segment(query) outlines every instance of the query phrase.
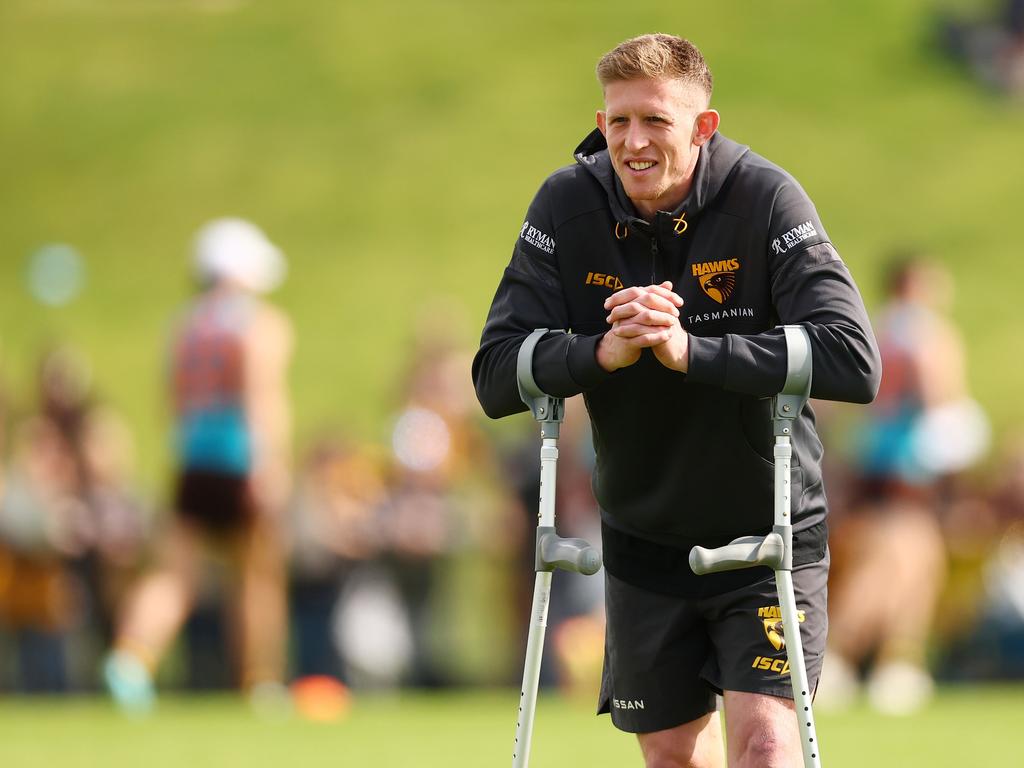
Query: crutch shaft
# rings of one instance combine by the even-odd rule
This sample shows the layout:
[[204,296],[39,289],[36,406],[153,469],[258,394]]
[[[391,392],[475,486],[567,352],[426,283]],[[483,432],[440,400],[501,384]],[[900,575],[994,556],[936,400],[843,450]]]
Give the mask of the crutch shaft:
[[555,515],[555,505],[558,451],[556,438],[545,438],[542,440],[541,457],[540,496],[539,501],[538,525],[544,527],[554,527]]
[[533,602],[524,668],[524,672],[513,754],[513,768],[527,768],[529,759],[544,643],[546,631],[552,572],[542,572],[536,574]]
[[805,768],[821,768],[820,751],[814,721],[812,706],[812,694],[806,669],[799,626],[799,614],[796,603],[791,570],[780,570],[775,572],[776,584],[780,600],[786,651],[789,663],[792,687]]
[[565,333],[536,328],[522,343],[517,357],[517,384],[520,396],[540,425],[542,438],[538,528],[536,547],[536,576],[513,757],[513,768],[525,768],[528,764],[551,590],[552,570],[560,568],[586,574],[594,573],[600,566],[600,554],[581,539],[561,539],[555,531],[555,502],[558,452],[557,442],[564,413],[564,400],[543,393],[533,375],[533,354],[538,343],[549,333]]

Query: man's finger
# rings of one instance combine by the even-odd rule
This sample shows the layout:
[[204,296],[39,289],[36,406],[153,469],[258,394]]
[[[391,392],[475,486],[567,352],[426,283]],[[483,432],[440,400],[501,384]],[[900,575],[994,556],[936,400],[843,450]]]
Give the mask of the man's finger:
[[633,301],[613,307],[608,317],[608,323],[639,313],[646,308],[678,316],[679,312],[676,306],[670,300],[652,292],[647,292]]
[[671,311],[662,311],[632,302],[629,304],[614,308],[606,319],[610,323],[629,321],[649,325],[670,325],[677,321],[677,312],[673,306]]
[[680,296],[672,290],[672,282],[666,281],[658,285],[647,286],[646,289],[649,293],[659,296],[669,301],[676,307],[680,307],[684,302]]
[[680,307],[684,303],[682,298],[671,289],[672,283],[667,281],[657,285],[652,285],[643,287],[633,286],[620,290],[604,301],[604,308],[609,309],[636,301],[647,303],[651,300],[660,299],[668,302],[675,307]]
[[633,346],[642,347],[656,346],[669,340],[673,334],[671,328],[651,326],[639,324],[628,324],[615,327],[611,333],[627,341]]
[[604,303],[605,309],[609,309],[635,300],[646,294],[647,290],[636,285],[623,289],[611,295]]

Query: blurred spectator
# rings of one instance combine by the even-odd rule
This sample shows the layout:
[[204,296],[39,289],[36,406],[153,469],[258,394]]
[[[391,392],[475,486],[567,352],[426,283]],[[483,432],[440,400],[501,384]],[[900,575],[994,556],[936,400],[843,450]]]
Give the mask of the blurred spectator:
[[942,43],[947,52],[958,61],[963,62],[982,83],[997,90],[1017,97],[1024,96],[1024,0],[1003,0],[1000,11],[993,18],[980,21],[967,21],[949,18],[941,20]]
[[970,558],[979,564],[980,584],[968,583],[973,589],[962,596],[953,609],[959,622],[949,632],[939,671],[948,680],[992,680],[1007,679],[1024,680],[1024,440],[1019,435],[1012,443],[1003,460],[996,469],[996,483],[991,491],[969,505],[959,508],[950,525],[960,559]]
[[258,297],[278,286],[286,270],[282,254],[255,225],[241,219],[218,219],[203,226],[195,240],[195,264],[201,291],[181,315],[172,342],[170,372],[177,436],[174,513],[160,539],[155,568],[136,585],[126,603],[113,648],[103,668],[106,684],[117,702],[129,710],[145,710],[153,703],[153,673],[186,618],[199,590],[201,544],[215,544],[238,581],[234,615],[238,628],[241,684],[257,702],[267,693],[279,697],[283,684],[286,623],[282,517],[289,493],[290,416],[286,382],[292,343],[291,325],[284,314]]
[[987,422],[979,407],[968,397],[964,346],[947,313],[952,296],[952,279],[937,263],[917,255],[897,260],[890,269],[886,302],[875,325],[883,361],[883,381],[858,445],[859,491],[851,514],[836,523],[831,539],[837,563],[830,586],[830,644],[818,693],[823,706],[840,706],[851,699],[863,667],[871,664],[867,691],[874,707],[894,715],[912,711],[927,702],[933,688],[924,657],[934,611],[946,577],[946,555],[939,517],[951,477],[979,459],[988,444]]
[[380,517],[386,547],[381,560],[394,582],[406,611],[413,640],[406,682],[419,687],[434,687],[452,682],[436,650],[433,617],[437,615],[448,559],[462,543],[472,517],[482,515],[486,510],[468,508],[466,492],[472,484],[488,474],[491,456],[477,424],[475,400],[469,375],[471,355],[441,328],[422,335],[413,351],[403,401],[393,422],[391,441],[393,469],[389,500]]
[[[330,675],[350,682],[351,675],[341,651],[334,625],[342,590],[352,583],[351,576],[360,566],[376,559],[383,544],[383,533],[380,528],[379,513],[386,501],[388,490],[383,458],[369,449],[335,438],[323,438],[316,442],[303,465],[290,517],[291,547],[290,601],[295,642],[295,676]],[[372,642],[388,644],[388,639],[377,637]]]
[[[339,437],[320,439],[305,462],[294,502],[292,525],[292,605],[296,643],[296,673],[301,676],[331,674],[357,687],[434,687],[452,684],[467,673],[467,660],[458,650],[475,623],[502,614],[508,607],[492,599],[483,609],[472,603],[474,590],[500,570],[512,548],[501,526],[510,508],[489,444],[478,426],[478,413],[469,378],[470,353],[453,340],[449,314],[437,312],[417,325],[417,334],[386,448],[359,445]],[[483,646],[492,672],[501,651],[490,643]],[[493,620],[483,634],[495,628]]]
[[102,643],[109,638],[111,609],[126,575],[134,565],[142,547],[143,522],[140,503],[129,490],[133,453],[129,432],[113,412],[92,403],[89,367],[68,348],[59,348],[43,357],[39,369],[37,411],[19,424],[14,436],[13,458],[0,499],[0,558],[6,577],[0,578],[0,613],[15,632],[20,660],[20,687],[34,691],[65,690],[73,685],[67,659],[69,632],[96,633]]

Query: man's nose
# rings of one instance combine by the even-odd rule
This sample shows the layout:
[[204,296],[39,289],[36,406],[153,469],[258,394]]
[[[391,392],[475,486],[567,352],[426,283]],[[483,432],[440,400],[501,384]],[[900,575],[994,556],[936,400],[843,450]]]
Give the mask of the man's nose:
[[637,151],[646,147],[650,143],[643,126],[633,122],[627,129],[625,140],[625,146],[628,151]]

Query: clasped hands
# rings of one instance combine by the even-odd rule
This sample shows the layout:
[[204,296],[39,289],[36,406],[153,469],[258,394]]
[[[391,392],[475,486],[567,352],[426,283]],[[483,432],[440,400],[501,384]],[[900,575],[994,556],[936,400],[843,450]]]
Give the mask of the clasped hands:
[[618,291],[605,301],[604,308],[610,311],[606,319],[612,328],[601,338],[596,351],[598,364],[609,372],[632,365],[638,360],[643,349],[650,348],[658,360],[668,368],[682,372],[688,370],[688,335],[681,327],[679,320],[683,299],[672,290],[672,283],[667,281],[660,284],[643,287],[634,286]]

